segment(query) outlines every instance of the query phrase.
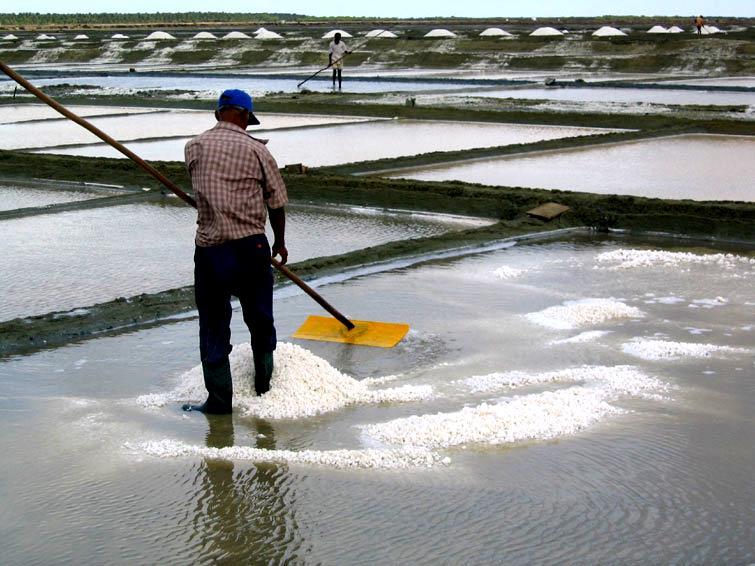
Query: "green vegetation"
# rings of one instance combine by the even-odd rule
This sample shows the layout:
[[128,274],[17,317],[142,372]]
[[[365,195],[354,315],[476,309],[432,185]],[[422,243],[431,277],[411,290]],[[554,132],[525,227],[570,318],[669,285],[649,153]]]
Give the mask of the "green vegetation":
[[11,65],[24,63],[31,59],[36,53],[36,51],[30,50],[2,50],[0,53],[0,59],[4,62]]
[[238,60],[238,64],[242,66],[251,65],[258,65],[269,59],[274,52],[270,50],[249,50],[243,52]]
[[274,22],[284,20],[308,20],[306,16],[284,13],[273,14],[269,13],[237,13],[215,12],[192,12],[170,13],[166,12],[148,13],[82,13],[68,14],[34,13],[0,13],[0,26],[55,25],[73,25],[85,27],[89,25],[96,25],[105,26],[117,24],[150,24],[154,23],[191,24],[206,22],[230,22],[255,21]]
[[194,49],[196,50],[184,51],[176,51],[171,54],[171,63],[176,64],[184,65],[187,64],[198,64],[205,63],[213,58],[217,54],[217,50],[205,49]]
[[99,47],[83,47],[85,48],[72,49],[68,49],[60,53],[57,58],[57,62],[87,62],[101,56],[101,51]]

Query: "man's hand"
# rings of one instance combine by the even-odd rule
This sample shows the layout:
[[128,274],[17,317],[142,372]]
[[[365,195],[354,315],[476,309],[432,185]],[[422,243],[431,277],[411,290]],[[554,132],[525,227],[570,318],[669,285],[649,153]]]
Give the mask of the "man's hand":
[[286,265],[288,257],[288,252],[285,244],[281,244],[277,242],[275,242],[272,247],[272,257],[280,256],[280,263]]
[[279,255],[281,259],[281,264],[286,264],[288,257],[288,252],[285,243],[285,209],[282,205],[280,208],[274,209],[268,208],[269,219],[273,230],[274,238],[274,242],[271,250],[273,259],[274,258]]

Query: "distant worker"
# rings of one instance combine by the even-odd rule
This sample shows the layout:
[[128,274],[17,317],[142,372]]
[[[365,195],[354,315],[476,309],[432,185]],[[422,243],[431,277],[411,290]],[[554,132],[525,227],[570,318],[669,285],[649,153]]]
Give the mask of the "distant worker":
[[[247,135],[246,127],[260,123],[253,113],[253,99],[244,91],[232,89],[221,93],[214,116],[218,122],[214,127],[189,141],[185,148],[185,161],[196,197],[198,213],[195,243],[195,295],[199,318],[200,357],[208,398],[203,405],[184,405],[182,410],[216,414],[231,414],[233,389],[229,355],[232,348],[230,340],[231,295],[238,297],[246,324],[250,332],[254,362],[256,394],[261,395],[268,391],[273,370],[273,352],[277,345],[273,318],[271,257],[279,255],[281,263],[287,263],[288,252],[285,243],[285,205],[288,201],[286,188],[274,159],[263,142]],[[264,233],[268,213],[274,236],[272,252]]]
[[704,19],[702,15],[698,15],[695,19],[695,24],[697,31],[697,35],[702,35],[702,28],[704,27],[705,23]]
[[336,77],[338,80],[338,85],[339,91],[342,87],[342,78],[343,60],[345,56],[352,53],[341,39],[341,34],[337,32],[334,36],[334,40],[330,43],[328,57],[328,66],[333,68],[332,82],[335,89]]

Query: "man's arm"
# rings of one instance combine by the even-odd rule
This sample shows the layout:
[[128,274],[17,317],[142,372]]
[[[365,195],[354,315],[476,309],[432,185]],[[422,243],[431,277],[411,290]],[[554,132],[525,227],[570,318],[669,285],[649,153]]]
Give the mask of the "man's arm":
[[272,246],[272,257],[280,255],[282,265],[287,263],[288,253],[285,243],[285,207],[282,206],[274,209],[268,207],[268,213],[274,236],[274,242]]

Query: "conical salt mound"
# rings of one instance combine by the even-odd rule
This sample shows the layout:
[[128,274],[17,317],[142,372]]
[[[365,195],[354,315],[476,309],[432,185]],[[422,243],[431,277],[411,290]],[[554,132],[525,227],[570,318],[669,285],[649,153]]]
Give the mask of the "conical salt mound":
[[193,39],[217,39],[217,36],[210,32],[199,32],[193,36]]
[[513,35],[501,28],[491,27],[493,28],[488,28],[481,32],[478,36],[485,37],[509,37]]
[[445,38],[454,38],[458,36],[456,34],[446,29],[438,28],[439,29],[434,29],[425,34],[424,37],[429,38],[438,38],[436,37]]
[[626,36],[627,34],[618,29],[614,27],[608,26],[604,26],[592,33],[592,36],[599,37],[609,37]]
[[166,32],[160,31],[155,31],[150,34],[143,39],[148,40],[175,40],[176,38],[172,35]]
[[233,31],[224,35],[222,39],[252,39],[250,36],[242,32],[237,31]]
[[87,35],[83,34],[78,34],[72,39],[77,40],[86,40],[90,38]]
[[652,34],[660,34],[669,33],[669,30],[668,30],[662,26],[658,25],[656,25],[652,27],[645,33]]
[[540,27],[535,30],[528,35],[538,37],[549,37],[563,36],[564,34],[558,30],[552,27]]
[[365,37],[372,38],[397,38],[397,35],[394,33],[386,30],[380,29],[376,29],[368,32]]
[[269,30],[265,30],[256,34],[255,33],[255,38],[260,40],[273,39],[282,39],[283,36],[275,32]]
[[343,30],[336,29],[328,32],[321,37],[324,39],[330,39],[334,38],[336,33],[340,33],[342,38],[349,38],[353,37],[352,35],[347,32]]

